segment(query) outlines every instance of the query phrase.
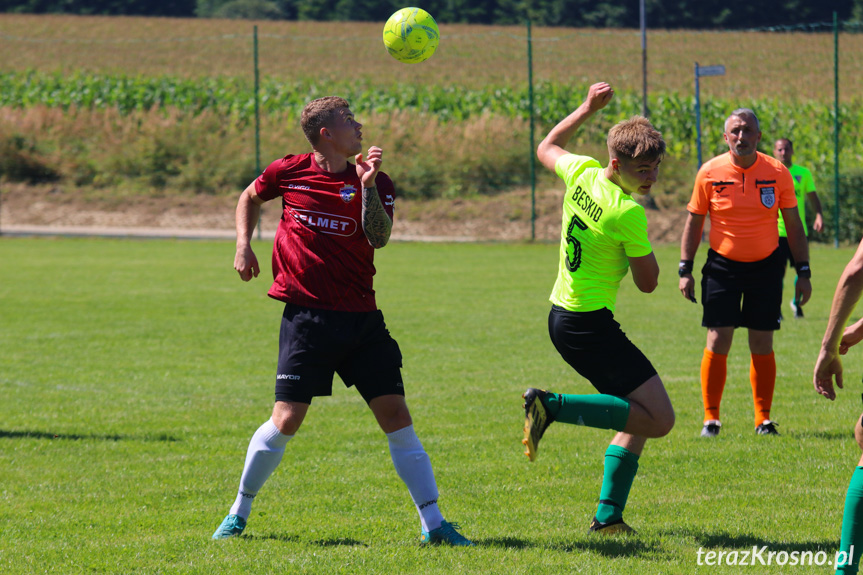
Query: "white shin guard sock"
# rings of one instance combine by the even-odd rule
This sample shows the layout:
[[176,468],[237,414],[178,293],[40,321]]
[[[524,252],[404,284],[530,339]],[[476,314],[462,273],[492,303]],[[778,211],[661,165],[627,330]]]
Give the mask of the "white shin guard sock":
[[237,497],[230,510],[230,514],[235,514],[247,519],[250,513],[253,501],[258,492],[279,464],[284,453],[286,444],[293,436],[283,435],[270,419],[262,425],[257,430],[250,441]]
[[392,460],[398,474],[406,485],[419,514],[423,530],[428,532],[439,527],[443,520],[437,504],[438,492],[430,460],[415,432],[413,426],[411,425],[387,435]]

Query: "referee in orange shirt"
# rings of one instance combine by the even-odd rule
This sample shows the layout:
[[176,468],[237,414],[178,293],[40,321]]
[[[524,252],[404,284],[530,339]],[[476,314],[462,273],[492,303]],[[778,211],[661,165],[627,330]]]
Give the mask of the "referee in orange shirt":
[[777,220],[780,209],[785,222],[789,244],[797,268],[796,299],[801,305],[810,299],[811,289],[808,244],[799,214],[791,174],[781,162],[756,150],[762,134],[753,110],[742,108],[732,112],[725,122],[724,137],[730,151],[705,163],[698,172],[682,237],[679,288],[683,296],[695,302],[693,261],[701,239],[705,216],[710,215],[709,251],[702,273],[703,326],[709,329],[701,366],[701,384],[705,413],[702,437],[715,437],[721,429],[719,409],[726,378],[726,364],[736,326],[747,327],[751,357],[750,372],[755,414],[755,431],[761,435],[778,435],[775,422],[769,419],[777,374],[773,348],[773,331],[780,329],[782,278],[785,263],[779,250]]

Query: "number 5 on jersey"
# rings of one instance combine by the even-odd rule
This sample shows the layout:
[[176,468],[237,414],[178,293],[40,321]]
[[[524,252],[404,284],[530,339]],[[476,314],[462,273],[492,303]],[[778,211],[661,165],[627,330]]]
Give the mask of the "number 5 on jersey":
[[573,215],[568,226],[566,238],[567,244],[567,248],[566,267],[569,272],[574,272],[580,267],[582,260],[582,250],[580,241],[573,235],[573,229],[577,227],[582,231],[587,230],[588,226],[577,215]]

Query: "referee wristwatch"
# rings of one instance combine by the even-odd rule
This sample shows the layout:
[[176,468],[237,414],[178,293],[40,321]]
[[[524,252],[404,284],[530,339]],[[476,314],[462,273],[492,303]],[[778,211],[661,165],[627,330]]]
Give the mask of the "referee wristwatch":
[[811,278],[811,271],[810,266],[808,261],[794,263],[796,268],[798,277],[806,279]]
[[683,277],[687,275],[691,275],[692,273],[694,261],[692,260],[680,260],[678,272],[679,277]]

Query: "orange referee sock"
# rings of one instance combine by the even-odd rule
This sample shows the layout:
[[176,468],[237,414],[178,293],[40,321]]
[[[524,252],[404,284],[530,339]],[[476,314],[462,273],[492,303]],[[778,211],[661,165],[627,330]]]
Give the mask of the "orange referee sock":
[[705,421],[712,420],[719,420],[719,408],[726,380],[727,370],[727,355],[715,353],[705,348],[701,365],[701,378],[702,394],[705,411]]
[[775,388],[776,370],[775,356],[772,352],[765,355],[751,354],[750,379],[752,385],[756,427],[765,420],[770,419],[770,411]]

